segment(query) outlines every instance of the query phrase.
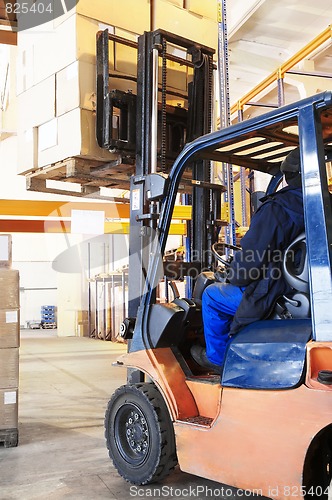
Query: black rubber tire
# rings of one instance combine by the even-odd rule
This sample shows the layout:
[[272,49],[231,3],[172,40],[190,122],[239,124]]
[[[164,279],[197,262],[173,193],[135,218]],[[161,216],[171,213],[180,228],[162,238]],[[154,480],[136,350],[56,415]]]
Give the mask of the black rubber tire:
[[173,425],[171,421],[167,407],[161,394],[153,383],[123,385],[116,390],[108,404],[105,416],[105,436],[110,458],[121,476],[130,483],[138,485],[143,485],[159,481],[166,477],[177,464],[176,449]]
[[329,496],[328,490],[331,491],[332,485],[332,434],[331,425],[330,428],[314,439],[310,447],[310,452],[309,459],[306,461],[304,469],[304,478],[305,500],[328,500]]

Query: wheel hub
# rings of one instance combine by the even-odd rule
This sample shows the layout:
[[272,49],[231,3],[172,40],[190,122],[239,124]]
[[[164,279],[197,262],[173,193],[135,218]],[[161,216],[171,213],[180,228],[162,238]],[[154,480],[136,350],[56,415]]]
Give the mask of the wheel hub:
[[129,463],[134,466],[140,466],[147,458],[150,444],[149,427],[147,421],[143,412],[136,404],[127,402],[120,407],[115,418],[114,424],[115,428],[115,432],[114,436],[117,447],[123,458]]
[[132,410],[128,415],[125,425],[126,427],[126,435],[127,441],[130,447],[135,453],[140,454],[145,454],[147,450],[148,446],[148,429],[146,421],[143,415],[137,410]]

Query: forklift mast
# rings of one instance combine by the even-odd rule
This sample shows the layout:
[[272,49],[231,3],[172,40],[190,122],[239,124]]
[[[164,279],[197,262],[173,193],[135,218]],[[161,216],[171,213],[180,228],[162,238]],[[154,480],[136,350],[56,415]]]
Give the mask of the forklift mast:
[[[97,136],[99,144],[117,154],[116,166],[132,172],[130,183],[129,314],[123,337],[128,339],[128,352],[118,359],[118,365],[128,367],[127,383],[116,390],[109,401],[105,415],[105,435],[110,457],[120,475],[132,484],[143,485],[161,481],[179,464],[180,470],[262,495],[282,500],[291,498],[329,500],[332,487],[332,426],[331,422],[332,360],[332,205],[331,201],[332,93],[327,91],[211,133],[213,50],[159,30],[139,37],[137,45],[105,32],[98,34]],[[219,278],[214,266],[221,256],[215,250],[219,228],[220,198],[225,186],[213,184],[212,162],[265,173],[272,176],[271,190],[277,189],[281,162],[297,147],[300,153],[305,232],[296,238],[283,253],[282,271],[294,277],[291,294],[282,296],[288,315],[277,315],[278,309],[269,311],[270,316],[246,325],[230,339],[221,371],[217,373],[195,361],[190,348],[204,341],[202,302],[204,289]],[[179,278],[169,274],[165,257],[174,208],[180,197],[192,207],[192,218],[187,227],[190,243],[185,254],[189,262],[181,262],[181,271],[187,278],[197,263],[195,289],[180,298],[172,282],[173,300],[158,300],[158,284]],[[128,43],[138,51],[137,75],[135,79],[136,93],[111,88],[108,49],[110,37],[114,43]],[[185,91],[175,91],[168,81],[169,61],[184,66],[191,79]],[[288,261],[289,250],[296,253],[301,248],[301,266]],[[180,96],[181,108],[171,104],[170,93]],[[296,281],[302,281],[307,287],[297,289]],[[129,75],[117,74],[116,78],[126,79]]]
[[[105,435],[110,457],[120,475],[132,484],[143,485],[162,481],[178,463],[180,470],[262,495],[282,500],[291,498],[329,500],[332,487],[332,426],[331,422],[332,360],[332,205],[331,201],[332,93],[327,91],[211,133],[213,50],[159,30],[141,35],[137,44],[102,31],[98,36],[97,135],[99,145],[116,153],[115,168],[132,172],[130,183],[129,314],[122,334],[128,341],[128,352],[118,359],[118,365],[127,367],[127,383],[116,390],[109,401],[105,415]],[[219,278],[214,266],[221,256],[214,250],[222,220],[218,221],[221,194],[226,187],[212,183],[212,162],[265,173],[272,176],[271,190],[277,189],[281,162],[296,147],[300,155],[305,230],[283,253],[282,270],[301,280],[302,272],[307,271],[304,290],[293,285],[290,295],[282,295],[289,315],[281,317],[273,309],[268,317],[248,324],[230,339],[220,374],[193,360],[191,347],[204,342],[202,303],[204,289]],[[196,271],[195,289],[180,298],[172,282],[173,300],[160,301],[157,292],[160,283],[179,278],[168,272],[165,257],[174,208],[180,197],[193,208],[187,231],[191,245],[186,245],[186,261],[177,270],[190,279],[192,268]],[[109,71],[109,39],[137,49],[137,77]],[[177,63],[189,73],[186,91],[175,91],[167,78]],[[109,87],[114,78],[133,79],[137,87],[136,94]],[[289,249],[296,253],[301,242],[303,266],[287,266]],[[180,98],[181,108],[172,104],[174,95]]]
[[[100,146],[121,154],[122,163],[134,163],[134,172],[130,181],[131,200],[129,248],[129,276],[128,317],[135,318],[141,301],[150,249],[155,232],[159,209],[160,189],[173,163],[185,144],[211,131],[212,123],[214,49],[202,45],[179,36],[160,30],[145,33],[138,37],[138,43],[111,34],[106,30],[97,34],[97,139]],[[220,189],[213,189],[210,161],[200,159],[192,162],[192,194],[186,197],[186,203],[193,205],[193,218],[188,227],[190,238],[186,257],[189,261],[193,253],[203,266],[210,266],[208,250],[217,237],[212,221],[216,220],[220,210]],[[117,75],[109,69],[109,40],[137,49],[137,77]],[[187,91],[175,91],[168,82],[169,61],[181,68],[187,68]],[[137,94],[110,89],[110,77],[134,79],[137,84]],[[179,98],[185,103],[183,107],[169,105],[169,96]],[[115,118],[119,122],[115,130],[114,123]]]
[[[168,173],[166,162],[167,118],[166,114],[167,84],[167,61],[170,56],[167,50],[169,45],[180,47],[185,55],[181,64],[185,64],[192,68],[193,74],[192,81],[188,84],[187,101],[187,118],[182,145],[210,131],[212,126],[213,50],[177,36],[159,30],[152,32],[146,32],[138,39],[138,71],[136,135],[136,173],[131,180],[131,208],[129,258],[129,316],[136,316],[142,294],[151,242],[154,236],[159,209],[158,196],[151,193],[151,184],[156,185],[157,173]],[[198,186],[193,188],[192,202],[196,209],[192,212],[196,214],[191,225],[191,250],[203,256],[208,245],[209,236],[206,223],[209,218],[211,196],[204,196],[204,188]],[[194,164],[194,179],[208,183],[211,179],[210,161],[200,161]],[[159,100],[161,101],[160,121],[156,116]],[[159,84],[159,61],[161,59],[162,77]],[[161,136],[160,148],[157,147],[157,136]],[[141,266],[137,266],[137,256],[139,256]]]

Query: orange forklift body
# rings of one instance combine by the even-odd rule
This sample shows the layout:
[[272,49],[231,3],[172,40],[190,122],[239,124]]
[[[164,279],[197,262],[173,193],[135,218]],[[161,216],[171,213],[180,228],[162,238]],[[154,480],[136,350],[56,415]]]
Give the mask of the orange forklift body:
[[279,391],[250,390],[222,388],[217,377],[215,383],[211,383],[211,378],[192,380],[186,379],[171,349],[167,348],[154,349],[127,354],[118,360],[126,366],[138,368],[154,381],[164,398],[174,422],[177,453],[180,469],[185,472],[237,487],[245,490],[257,492],[261,495],[278,499],[303,499],[305,492],[302,482],[303,469],[307,452],[313,437],[331,423],[332,397],[332,386],[324,386],[316,381],[319,370],[332,366],[332,343],[317,343],[309,342],[307,346],[307,363],[306,384],[291,390]]
[[[155,240],[151,240],[144,288],[128,353],[117,362],[143,374],[146,383],[129,383],[116,391],[109,404],[105,420],[106,436],[111,458],[123,477],[134,484],[147,484],[158,481],[172,469],[177,460],[182,471],[233,486],[275,499],[330,499],[332,488],[332,256],[332,207],[326,174],[326,163],[332,160],[332,94],[327,92],[200,138],[187,145],[176,161],[164,189],[152,190],[156,182],[155,173],[147,180],[137,179],[137,187],[146,182],[147,199],[159,200],[161,206]],[[198,302],[177,298],[167,304],[157,303],[155,290],[162,276],[162,262],[173,209],[181,177],[193,158],[225,162],[275,175],[282,159],[290,149],[300,146],[305,222],[305,233],[309,272],[311,317],[295,319],[271,319],[253,323],[235,335],[229,345],[221,378],[197,367],[190,357],[190,345],[201,336],[201,327],[197,321]],[[148,219],[148,214],[138,214],[137,220]],[[169,465],[164,461],[165,452],[169,458]],[[260,382],[260,373],[264,376],[264,384]]]

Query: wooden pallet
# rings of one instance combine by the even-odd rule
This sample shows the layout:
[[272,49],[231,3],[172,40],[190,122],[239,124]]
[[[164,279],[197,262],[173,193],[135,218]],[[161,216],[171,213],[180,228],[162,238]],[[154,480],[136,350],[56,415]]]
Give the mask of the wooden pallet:
[[8,429],[4,430],[0,429],[0,445],[3,444],[5,448],[16,447],[18,444],[18,429]]
[[[131,176],[134,172],[134,165],[131,163],[122,163],[121,157],[110,162],[104,162],[77,157],[73,157],[35,170],[26,174],[26,184],[27,190],[60,194],[68,194],[78,196],[98,195],[99,188],[103,187],[129,190]],[[46,184],[48,180],[72,183],[76,183],[81,185],[81,191],[75,191],[58,188],[55,185],[51,187]]]
[[55,329],[57,328],[57,324],[55,323],[42,322],[41,324],[41,328],[44,329]]
[[[99,193],[101,187],[126,190],[130,190],[130,178],[135,172],[135,164],[131,158],[122,158],[120,154],[117,158],[109,162],[104,162],[78,157],[72,157],[64,160],[35,170],[31,172],[26,173],[26,188],[30,191],[44,192],[82,197],[111,198],[108,196],[103,196]],[[184,173],[181,183],[179,187],[179,192],[190,192],[192,187],[192,182],[199,182],[197,181],[192,181],[192,171],[189,167]],[[47,180],[55,181],[68,182],[68,190],[60,188],[55,185],[49,186]],[[80,191],[69,189],[70,183],[75,183],[80,185]],[[116,199],[112,197],[113,202]]]

